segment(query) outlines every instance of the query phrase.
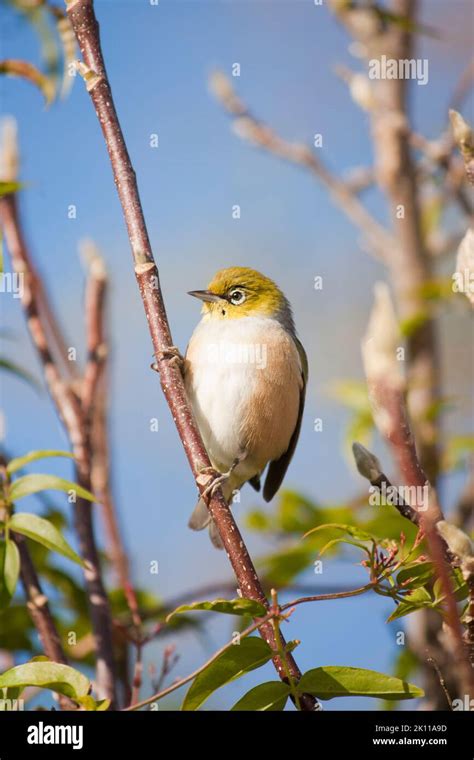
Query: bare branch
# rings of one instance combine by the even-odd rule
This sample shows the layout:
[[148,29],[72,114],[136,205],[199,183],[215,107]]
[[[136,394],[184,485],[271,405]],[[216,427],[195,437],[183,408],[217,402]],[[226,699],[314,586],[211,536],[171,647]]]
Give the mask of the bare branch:
[[211,78],[210,86],[213,93],[233,119],[233,129],[238,136],[288,162],[300,165],[310,171],[328,190],[332,197],[356,227],[360,229],[368,244],[368,250],[381,260],[386,260],[396,241],[388,233],[368,212],[358,198],[350,183],[336,177],[316,156],[314,151],[305,144],[287,142],[280,137],[267,125],[255,117],[235,93],[229,79],[221,71],[215,71]]
[[[12,533],[12,538],[18,547],[20,558],[20,574],[27,601],[27,608],[37,630],[45,655],[55,662],[67,664],[67,659],[63,650],[61,640],[49,607],[48,599],[43,591],[24,537],[18,534]],[[62,709],[71,710],[77,709],[76,705],[68,698],[63,695],[59,695],[59,703]]]
[[93,243],[89,241],[82,241],[81,252],[88,269],[88,275],[86,284],[85,305],[87,353],[87,360],[81,387],[81,397],[83,413],[90,425],[94,415],[94,404],[107,354],[107,348],[104,335],[104,317],[107,282],[107,276],[104,263]]

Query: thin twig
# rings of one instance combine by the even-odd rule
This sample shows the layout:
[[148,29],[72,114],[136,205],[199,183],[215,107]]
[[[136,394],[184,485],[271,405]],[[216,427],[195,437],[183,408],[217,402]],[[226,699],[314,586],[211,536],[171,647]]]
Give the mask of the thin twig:
[[130,707],[134,706],[138,701],[140,691],[142,683],[143,663],[143,646],[141,642],[136,643],[136,657],[132,682],[132,689],[130,703]]
[[[220,648],[200,667],[184,678],[177,681],[165,689],[144,700],[122,710],[123,711],[135,711],[164,697],[188,683],[195,678],[217,659],[227,650],[236,645],[234,638]],[[255,622],[238,635],[241,640],[246,637],[263,625],[270,623],[274,615],[279,613],[272,610],[266,616]]]
[[292,608],[300,604],[312,602],[326,601],[352,597],[361,595],[366,592],[372,590],[376,584],[371,582],[361,587],[353,590],[352,590],[323,594],[313,595],[299,598],[293,601],[280,606],[280,611],[284,611]]
[[154,667],[150,666],[150,674],[152,677],[152,684],[153,690],[156,694],[161,691],[164,682],[174,666],[179,661],[179,655],[175,653],[175,645],[170,645],[164,648],[161,667],[158,677],[156,677]]
[[368,250],[381,260],[387,260],[396,242],[385,228],[374,219],[357,197],[357,190],[353,189],[350,181],[344,181],[333,174],[310,147],[304,144],[287,142],[265,123],[255,117],[233,90],[230,80],[222,72],[218,71],[212,75],[210,82],[213,93],[233,119],[234,130],[238,136],[284,160],[306,168],[318,179],[329,192],[332,198],[354,224],[362,233],[368,244]]
[[[240,635],[240,640],[259,628],[276,617],[287,611],[287,615],[291,614],[292,609],[300,604],[321,601],[325,601],[350,597],[360,595],[370,590],[374,587],[374,583],[370,583],[357,589],[331,594],[325,594],[299,598],[283,605],[273,605],[265,617],[256,622],[243,631]],[[189,675],[143,701],[125,709],[125,711],[135,710],[147,705],[158,700],[179,688],[195,678],[202,672],[213,662],[232,646],[235,645],[235,641],[231,640],[212,655],[212,657],[196,670]],[[280,634],[281,641],[284,641]]]
[[136,625],[141,625],[130,602],[133,592],[129,562],[121,532],[110,483],[110,468],[107,423],[107,364],[108,352],[105,328],[105,317],[108,279],[105,264],[96,246],[90,241],[86,240],[81,243],[81,254],[86,263],[88,274],[86,284],[85,303],[87,358],[81,389],[82,409],[91,443],[92,462],[91,467],[91,480],[92,490],[99,500],[106,533],[106,549],[115,572],[118,584],[124,591]]
[[445,680],[437,663],[434,658],[430,655],[427,656],[427,662],[432,665],[438,677],[439,683],[447,701],[449,709],[452,710],[452,700],[449,693]]
[[[140,609],[140,615],[143,622],[159,615],[163,615],[167,614],[183,604],[190,603],[199,600],[207,599],[209,596],[219,592],[226,592],[235,596],[236,590],[236,585],[235,581],[223,581],[211,582],[186,591],[170,599],[164,601],[162,605],[146,609]],[[307,584],[295,582],[279,590],[280,595],[289,591],[304,594],[309,596],[315,591],[314,584]],[[338,594],[346,594],[345,588],[336,586],[327,586],[321,589],[322,595],[329,599],[336,598]],[[261,577],[262,588],[270,587],[272,583]]]
[[[67,664],[67,659],[63,649],[60,637],[50,610],[47,596],[44,594],[25,539],[19,534],[11,532],[11,537],[18,547],[20,558],[20,574],[27,601],[27,608],[37,630],[45,654],[50,660],[63,664]],[[63,695],[58,696],[60,707],[67,710],[76,710],[77,706],[67,697]]]
[[84,256],[87,258],[88,274],[86,282],[85,305],[87,356],[86,364],[81,385],[81,392],[82,412],[86,419],[86,423],[90,428],[94,415],[94,406],[99,384],[102,376],[107,355],[107,348],[104,331],[104,325],[105,303],[107,287],[107,276],[104,264],[98,253],[87,244],[87,248],[83,247]]

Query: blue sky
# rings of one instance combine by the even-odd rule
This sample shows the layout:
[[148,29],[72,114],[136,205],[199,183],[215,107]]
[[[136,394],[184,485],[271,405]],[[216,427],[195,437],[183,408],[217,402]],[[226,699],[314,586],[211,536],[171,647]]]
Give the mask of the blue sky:
[[[175,343],[183,349],[199,317],[197,304],[185,292],[206,286],[216,269],[230,265],[249,265],[276,279],[292,302],[299,334],[310,356],[310,383],[300,443],[285,483],[321,501],[343,504],[361,485],[342,449],[347,414],[328,396],[331,383],[344,377],[362,377],[359,346],[371,304],[373,283],[387,275],[358,245],[359,235],[312,177],[246,145],[232,134],[228,119],[208,92],[206,79],[215,66],[229,73],[235,61],[242,66],[235,86],[254,112],[288,139],[310,142],[315,131],[323,135],[322,158],[337,174],[372,161],[367,117],[353,103],[333,68],[340,62],[357,69],[357,61],[348,53],[346,35],[327,9],[307,0],[162,1],[155,7],[147,1],[96,0],[104,52],[117,108],[135,167],[154,253],[158,264]],[[110,272],[111,398],[111,438],[115,492],[137,582],[165,598],[213,578],[231,575],[224,555],[211,550],[206,536],[189,532],[185,525],[195,500],[193,483],[154,372],[149,371],[152,349],[132,270],[128,242],[99,126],[81,80],[76,81],[69,99],[46,110],[38,93],[28,83],[2,78],[0,84],[1,111],[17,117],[22,151],[22,177],[29,185],[21,200],[27,235],[60,317],[67,324],[68,344],[83,352],[83,272],[77,252],[78,241],[88,236],[100,246]],[[380,598],[367,597],[298,608],[288,634],[303,640],[297,655],[303,669],[323,664],[348,664],[389,671],[394,653],[394,629],[383,622],[390,609]],[[411,85],[415,128],[434,138],[444,126],[450,95],[468,61],[470,50],[468,15],[473,16],[469,2],[423,2],[422,20],[443,30],[441,41],[424,37],[419,55],[429,59],[430,77],[426,87]],[[8,449],[18,454],[31,449],[66,447],[65,437],[45,393],[41,398],[24,385],[6,377],[2,378]],[[473,361],[465,312],[456,309],[442,320],[445,394],[458,398],[458,409],[445,421],[449,430],[469,429],[473,421],[468,391]],[[38,61],[38,40],[13,12],[5,12],[2,56]],[[18,301],[3,298],[3,321],[17,332],[16,359],[39,376],[40,370],[28,339]],[[364,574],[352,563],[327,562],[323,583],[357,585]],[[181,676],[202,661],[205,652],[193,638],[179,639]],[[242,694],[243,683],[227,687],[212,704],[227,708]],[[445,481],[443,495],[449,508],[463,484],[459,474]],[[366,193],[367,206],[383,222],[386,209],[377,192]],[[217,646],[229,631],[228,622],[212,621],[211,640]],[[372,702],[335,700],[327,709],[374,707]],[[245,488],[238,514],[260,502],[259,497]],[[249,547],[257,552],[264,548],[254,535],[247,534]],[[148,649],[148,661],[159,661],[161,645]],[[236,202],[242,207],[241,220],[232,220],[231,209]],[[323,417],[323,433],[313,432],[314,417]],[[50,470],[68,474],[67,464],[50,463]],[[149,562],[158,559],[159,576],[149,575]],[[323,275],[323,291],[313,290],[314,276]],[[150,417],[159,419],[159,432],[149,432]],[[151,133],[159,134],[159,149],[150,148]],[[77,219],[67,218],[70,203],[77,207]],[[463,109],[472,116],[472,97]],[[261,676],[246,678],[248,689]]]

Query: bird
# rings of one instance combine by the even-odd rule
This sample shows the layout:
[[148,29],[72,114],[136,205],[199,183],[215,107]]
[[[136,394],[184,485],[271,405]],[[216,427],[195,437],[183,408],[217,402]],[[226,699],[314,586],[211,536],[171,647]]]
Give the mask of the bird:
[[[272,499],[280,487],[295,450],[301,427],[308,373],[308,363],[304,347],[297,336],[290,302],[272,279],[251,268],[236,266],[219,270],[205,290],[193,290],[188,293],[202,302],[202,317],[189,340],[182,368],[186,393],[216,476],[211,487],[221,486],[228,503],[247,481],[259,492],[264,471],[268,467],[263,488],[263,499],[268,502]],[[188,523],[191,529],[199,531],[207,527],[214,547],[223,548],[223,543],[205,502],[201,496]]]

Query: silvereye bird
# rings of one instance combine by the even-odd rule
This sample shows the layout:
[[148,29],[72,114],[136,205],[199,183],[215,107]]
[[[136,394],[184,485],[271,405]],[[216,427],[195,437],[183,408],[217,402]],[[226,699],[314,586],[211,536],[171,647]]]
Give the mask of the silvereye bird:
[[[297,337],[290,304],[280,289],[272,280],[256,271],[245,267],[234,267],[218,271],[206,290],[189,292],[203,302],[202,317],[189,342],[184,363],[184,378],[187,393],[213,468],[223,475],[213,481],[222,485],[224,495],[228,501],[247,481],[258,491],[263,470],[269,465],[263,490],[263,498],[269,502],[279,489],[294,452],[300,430],[304,404],[308,368],[305,350]],[[222,548],[220,536],[202,497],[191,515],[189,527],[196,531],[209,527],[210,537],[215,547]]]

